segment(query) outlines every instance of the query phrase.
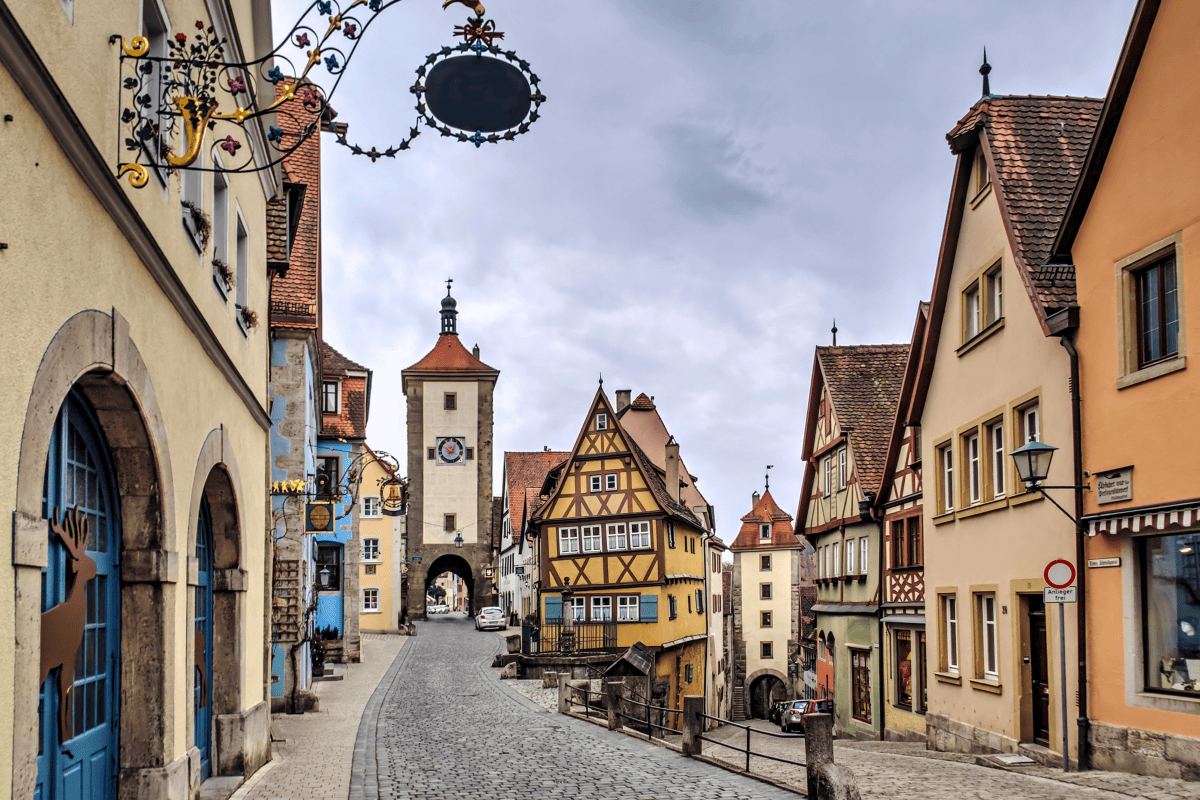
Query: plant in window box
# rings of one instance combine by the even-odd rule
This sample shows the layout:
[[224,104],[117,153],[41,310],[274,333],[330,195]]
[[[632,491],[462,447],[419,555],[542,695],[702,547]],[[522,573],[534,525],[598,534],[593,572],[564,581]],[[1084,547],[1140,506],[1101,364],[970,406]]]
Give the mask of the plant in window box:
[[182,207],[186,210],[202,250],[206,247],[211,235],[211,222],[209,216],[203,209],[192,202],[186,200],[181,203]]
[[235,275],[232,269],[220,258],[214,257],[212,260],[213,267],[223,283],[227,291],[232,290],[235,284]]
[[257,312],[245,306],[239,304],[236,306],[243,325],[248,329],[252,329],[257,328],[259,321]]

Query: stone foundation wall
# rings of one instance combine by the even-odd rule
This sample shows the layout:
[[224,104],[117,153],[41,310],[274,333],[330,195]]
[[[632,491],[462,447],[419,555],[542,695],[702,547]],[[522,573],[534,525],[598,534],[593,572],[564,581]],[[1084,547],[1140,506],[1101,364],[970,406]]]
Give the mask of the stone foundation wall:
[[975,727],[941,715],[929,713],[926,716],[926,740],[928,749],[946,752],[956,752],[977,754],[998,753],[1018,753],[1019,741],[998,733]]
[[1122,771],[1145,775],[1200,781],[1200,739],[1158,732],[1135,729],[1093,721],[1090,726],[1089,738],[1092,769]]

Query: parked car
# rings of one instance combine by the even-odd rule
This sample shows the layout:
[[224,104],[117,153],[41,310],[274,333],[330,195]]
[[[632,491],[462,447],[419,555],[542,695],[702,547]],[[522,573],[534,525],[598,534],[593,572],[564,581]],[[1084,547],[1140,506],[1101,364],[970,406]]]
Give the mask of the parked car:
[[797,731],[804,733],[806,718],[814,714],[822,713],[834,715],[834,700],[797,700],[787,704],[781,715],[779,723],[782,731],[787,732]]
[[437,614],[448,613],[448,606],[443,604],[436,604],[428,606],[428,614]]
[[502,609],[498,607],[485,607],[475,619],[475,626],[477,630],[493,629],[506,630],[508,626],[505,616]]
[[789,703],[787,702],[777,702],[772,704],[768,714],[768,718],[770,722],[778,724],[780,721],[780,717],[783,710]]

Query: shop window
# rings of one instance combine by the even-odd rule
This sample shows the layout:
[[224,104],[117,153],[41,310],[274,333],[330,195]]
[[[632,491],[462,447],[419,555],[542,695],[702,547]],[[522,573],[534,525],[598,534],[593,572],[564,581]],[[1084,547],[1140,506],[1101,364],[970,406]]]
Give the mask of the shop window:
[[872,720],[871,696],[870,651],[851,649],[852,715],[855,719],[868,723]]
[[912,642],[912,631],[905,629],[899,629],[894,632],[894,644],[893,648],[894,662],[894,673],[896,682],[895,693],[895,705],[911,710],[913,697],[914,657]]
[[1200,697],[1200,533],[1192,532],[1173,535],[1149,537],[1139,540],[1145,670],[1146,691],[1176,693],[1191,697]]

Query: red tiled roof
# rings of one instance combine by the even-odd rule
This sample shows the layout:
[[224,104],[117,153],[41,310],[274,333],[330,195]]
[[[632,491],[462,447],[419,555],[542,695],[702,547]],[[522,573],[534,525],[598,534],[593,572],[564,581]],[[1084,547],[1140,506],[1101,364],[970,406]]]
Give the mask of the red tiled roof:
[[326,377],[345,377],[349,371],[368,372],[367,368],[349,359],[333,348],[327,342],[322,341],[321,355],[322,359],[322,375]]
[[496,372],[493,368],[485,364],[465,349],[457,335],[449,334],[441,334],[433,348],[427,355],[403,371],[452,372]]
[[519,535],[525,525],[527,504],[527,490],[534,490],[534,497],[538,497],[548,472],[571,454],[558,451],[542,451],[538,452],[504,452],[504,472],[510,503],[510,525],[515,535]]
[[[741,518],[743,523],[730,549],[737,550],[777,547],[800,547],[802,542],[796,537],[792,524],[792,517],[781,509],[774,500],[768,489],[759,499],[751,511]],[[762,540],[760,534],[760,524],[771,524],[771,539],[767,541]]]
[[669,494],[663,479],[648,457],[632,437],[625,435],[626,440],[630,446],[631,453],[638,460],[648,485],[659,504],[667,513],[682,519],[702,531],[705,530],[704,525],[692,511],[680,502],[673,500]]
[[645,393],[640,393],[636,399],[631,403],[630,407],[636,410],[655,410],[656,406],[653,402],[652,398],[648,397]]
[[855,473],[863,492],[877,492],[882,478],[890,435],[903,380],[910,344],[890,344],[829,347],[817,347],[817,359],[840,426],[843,430],[848,429]]
[[341,386],[341,405],[339,414],[322,413],[321,430],[322,435],[351,439],[366,439],[369,382],[367,377],[349,376],[350,371],[370,373],[368,369],[348,359],[323,340],[322,345],[322,378],[339,378]]
[[1011,222],[1018,257],[1026,271],[1044,311],[1049,313],[1076,302],[1073,266],[1043,267],[1074,191],[1104,104],[1102,99],[1073,97],[991,96],[980,100],[947,136],[953,152],[959,153],[974,144],[976,132],[985,130],[998,185],[998,196]]

